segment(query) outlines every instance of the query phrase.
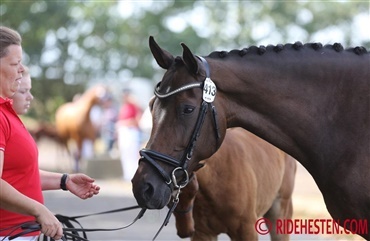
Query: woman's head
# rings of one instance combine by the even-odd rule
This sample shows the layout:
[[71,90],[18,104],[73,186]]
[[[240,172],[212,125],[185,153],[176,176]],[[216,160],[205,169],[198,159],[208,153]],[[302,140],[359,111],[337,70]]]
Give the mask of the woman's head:
[[33,95],[31,94],[31,90],[32,86],[31,79],[28,68],[25,65],[22,79],[21,80],[20,86],[17,91],[12,97],[13,101],[13,108],[18,115],[21,115],[27,113],[30,107],[31,102],[33,99]]
[[21,39],[20,35],[16,31],[6,27],[0,25],[0,97],[6,98],[12,96],[18,89],[24,68],[21,62],[22,60],[22,54]]

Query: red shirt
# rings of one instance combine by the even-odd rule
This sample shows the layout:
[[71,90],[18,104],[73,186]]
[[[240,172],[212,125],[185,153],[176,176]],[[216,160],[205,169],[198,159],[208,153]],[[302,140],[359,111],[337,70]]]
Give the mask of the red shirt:
[[[12,101],[8,99],[4,99],[0,97],[0,150],[4,151],[4,165],[2,174],[2,178],[21,193],[41,203],[44,203],[42,192],[38,163],[38,150],[35,142],[15,112],[12,107]],[[16,226],[24,222],[35,221],[35,217],[20,214],[1,209],[0,210],[0,229]],[[9,230],[0,232],[0,236],[8,236]],[[39,234],[39,232],[29,233],[28,236],[34,236]],[[13,234],[18,233],[19,230]]]
[[135,119],[138,114],[139,114],[139,110],[137,106],[134,104],[131,103],[127,103],[123,105],[120,110],[118,119],[121,120]]

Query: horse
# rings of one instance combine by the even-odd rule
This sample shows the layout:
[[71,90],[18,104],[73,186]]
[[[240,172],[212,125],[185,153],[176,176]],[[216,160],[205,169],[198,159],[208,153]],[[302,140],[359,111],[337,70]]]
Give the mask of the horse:
[[[173,180],[186,185],[186,173],[195,169],[199,161],[207,158],[217,151],[225,135],[227,127],[242,127],[272,144],[298,160],[311,174],[323,196],[324,201],[329,213],[342,227],[350,229],[350,223],[344,220],[363,220],[367,222],[367,230],[370,230],[370,97],[370,54],[364,47],[344,48],[341,44],[325,45],[318,43],[297,43],[283,45],[253,46],[239,50],[223,51],[215,51],[204,57],[193,54],[187,45],[182,42],[183,54],[176,57],[159,46],[151,35],[149,39],[150,49],[157,63],[166,71],[162,79],[155,88],[155,98],[152,104],[153,130],[145,149],[141,150],[140,164],[132,180],[134,195],[139,205],[151,209],[161,209],[168,203],[175,186]],[[369,240],[370,233],[356,231],[359,235]]]
[[[45,143],[49,143],[51,142],[54,144],[55,148],[55,158],[59,159],[63,158],[69,160],[74,157],[73,156],[67,143],[65,140],[61,139],[58,133],[54,123],[42,122],[41,122],[32,128],[28,129],[29,132],[39,147],[40,149],[41,147],[41,142],[44,138],[46,140]],[[57,168],[61,169],[72,170],[71,163],[64,163],[58,162],[58,164],[59,164]]]
[[76,145],[76,151],[73,156],[74,156],[75,164],[74,171],[78,172],[80,168],[80,162],[82,155],[83,143],[87,140],[93,143],[97,137],[98,131],[94,125],[90,118],[90,112],[93,106],[99,104],[109,92],[106,87],[102,85],[97,85],[90,88],[74,101],[65,103],[56,110],[55,117],[55,123],[57,134],[62,143],[68,146],[68,143],[71,139]]
[[61,146],[68,152],[69,152],[69,150],[66,142],[60,138],[56,129],[55,125],[48,123],[41,122],[43,123],[39,123],[37,127],[28,130],[29,132],[36,142],[39,142],[41,138],[45,137],[49,138],[54,141]]
[[[176,219],[177,234],[182,238],[191,237],[191,240],[217,240],[217,236],[221,233],[227,233],[231,240],[239,241],[250,240],[258,240],[258,235],[255,229],[255,224],[258,218],[263,216],[272,222],[276,220],[291,219],[293,210],[292,197],[296,168],[296,160],[260,138],[241,128],[232,128],[227,130],[225,138],[219,150],[209,158],[202,161],[205,165],[197,171],[187,186],[182,189],[179,198],[179,202],[174,212]],[[276,232],[276,228],[271,228],[270,233],[272,240],[289,240],[289,235]]]

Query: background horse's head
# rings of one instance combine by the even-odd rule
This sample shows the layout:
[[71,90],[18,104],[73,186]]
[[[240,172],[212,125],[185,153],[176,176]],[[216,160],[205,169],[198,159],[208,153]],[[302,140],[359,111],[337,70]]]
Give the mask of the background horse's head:
[[[81,97],[81,101],[85,102],[85,105],[90,105],[101,104],[103,100],[104,100],[111,95],[111,94],[107,86],[100,84],[98,84],[94,86],[85,91]],[[79,98],[77,101],[80,100]]]
[[222,112],[215,114],[220,104],[215,97],[216,89],[209,82],[209,67],[205,59],[193,55],[186,45],[182,43],[183,51],[182,57],[174,57],[168,52],[160,48],[151,36],[149,42],[151,51],[158,64],[163,68],[167,70],[162,80],[155,89],[155,96],[150,103],[153,119],[153,127],[151,136],[145,148],[141,152],[141,159],[136,173],[132,180],[134,195],[140,206],[152,209],[161,209],[168,203],[174,190],[182,187],[187,184],[189,175],[199,167],[199,161],[208,158],[218,149],[224,137],[226,129],[226,121]]

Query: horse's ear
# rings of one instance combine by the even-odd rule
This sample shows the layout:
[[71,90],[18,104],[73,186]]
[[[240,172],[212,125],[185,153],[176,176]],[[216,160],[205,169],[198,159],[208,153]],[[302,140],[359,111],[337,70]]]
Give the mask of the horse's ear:
[[165,50],[160,47],[159,46],[155,41],[153,36],[150,36],[149,39],[149,46],[152,53],[158,65],[164,69],[169,69],[169,68],[172,64],[174,60],[174,58],[172,54]]
[[183,60],[188,70],[193,74],[197,74],[198,72],[199,66],[198,68],[198,63],[195,56],[192,53],[188,47],[183,43],[181,43],[181,44],[183,48]]

